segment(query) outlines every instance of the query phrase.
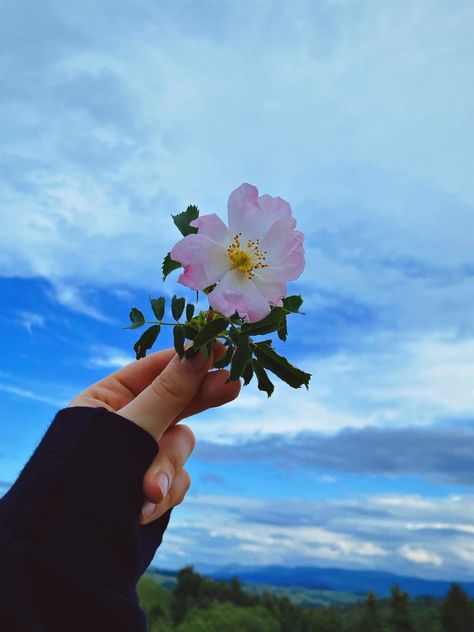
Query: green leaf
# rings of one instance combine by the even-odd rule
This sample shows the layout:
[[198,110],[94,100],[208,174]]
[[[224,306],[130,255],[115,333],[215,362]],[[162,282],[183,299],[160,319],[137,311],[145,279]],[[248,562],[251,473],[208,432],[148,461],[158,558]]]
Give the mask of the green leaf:
[[177,325],[173,327],[174,348],[181,359],[184,355],[185,350],[184,345],[185,336],[183,326]]
[[228,380],[233,381],[239,379],[242,375],[246,366],[250,361],[252,356],[252,352],[249,343],[249,336],[243,333],[238,336],[235,353],[233,355],[231,365],[230,374]]
[[147,350],[151,348],[155,342],[159,334],[161,329],[160,325],[153,325],[146,330],[135,344],[134,349],[136,353],[136,358],[137,360],[146,356]]
[[153,312],[158,321],[162,321],[164,316],[165,308],[165,304],[166,300],[165,297],[160,297],[152,300],[150,296],[150,301]]
[[282,321],[285,317],[287,312],[283,307],[274,307],[267,316],[258,322],[242,325],[241,331],[251,335],[261,335],[273,332],[280,328]]
[[171,307],[173,318],[177,321],[179,320],[183,312],[185,305],[185,298],[182,297],[178,298],[175,294],[172,299],[171,306]]
[[227,367],[230,363],[234,352],[234,348],[231,344],[227,350],[225,355],[219,360],[214,363],[214,367],[218,369],[221,369]]
[[144,325],[145,323],[145,318],[142,312],[136,308],[132,308],[129,315],[130,320],[133,324],[125,329],[135,329],[140,327]]
[[195,357],[199,352],[199,348],[194,347],[194,345],[192,345],[185,350],[185,354],[184,354],[186,358],[191,359]]
[[203,289],[203,292],[207,295],[211,293],[216,286],[217,284],[215,283],[210,286],[207,286],[209,287]]
[[213,341],[209,341],[209,342],[202,346],[201,350],[206,360],[208,359],[213,351]]
[[198,332],[198,329],[191,325],[183,325],[183,330],[186,338],[191,339],[189,340],[194,340]]
[[249,384],[253,377],[254,372],[253,369],[252,365],[252,361],[249,361],[245,367],[242,376],[244,380],[244,384],[245,386]]
[[258,382],[257,385],[259,390],[266,392],[268,397],[270,397],[274,390],[274,386],[269,378],[267,373],[263,367],[257,362],[253,361],[252,363],[253,369],[257,377]]
[[176,226],[180,231],[183,236],[185,236],[199,232],[197,228],[190,226],[190,222],[198,218],[199,214],[198,208],[194,204],[187,207],[186,211],[172,216],[174,222]]
[[277,331],[278,336],[282,341],[286,341],[287,339],[288,332],[287,327],[287,321],[286,316],[282,321],[281,325],[280,326]]
[[297,313],[303,303],[303,298],[299,295],[294,295],[283,298],[283,307],[290,312]]
[[191,320],[194,314],[195,308],[195,307],[192,303],[188,303],[186,307],[186,317],[187,321]]
[[225,330],[228,324],[227,318],[216,318],[205,325],[194,339],[194,346],[199,347],[214,339],[219,334]]
[[170,253],[167,253],[163,261],[162,266],[163,282],[170,273],[179,268],[182,267],[180,263],[172,259]]
[[303,384],[307,389],[311,376],[289,363],[287,359],[277,353],[272,347],[265,343],[256,343],[252,346],[257,359],[262,366],[271,371],[293,388],[300,388]]

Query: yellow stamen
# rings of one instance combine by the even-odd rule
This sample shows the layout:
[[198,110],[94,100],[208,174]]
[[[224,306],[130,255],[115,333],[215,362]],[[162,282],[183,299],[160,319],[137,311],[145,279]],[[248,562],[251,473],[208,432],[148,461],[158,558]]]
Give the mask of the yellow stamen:
[[267,251],[260,250],[260,244],[259,240],[248,239],[244,247],[241,243],[242,232],[234,236],[230,245],[228,246],[227,251],[231,264],[231,269],[237,269],[246,275],[250,279],[255,275],[254,270],[267,267],[267,264],[265,263]]

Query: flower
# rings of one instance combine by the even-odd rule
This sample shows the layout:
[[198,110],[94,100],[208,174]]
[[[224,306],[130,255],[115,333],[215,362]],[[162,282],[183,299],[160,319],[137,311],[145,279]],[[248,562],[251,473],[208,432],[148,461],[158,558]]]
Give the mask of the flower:
[[181,264],[184,270],[177,281],[194,290],[201,290],[217,284],[208,296],[210,306],[228,318],[236,312],[247,322],[258,322],[271,311],[271,305],[280,306],[287,293],[287,282],[298,278],[304,269],[303,233],[295,230],[296,220],[292,217],[291,208],[285,200],[267,195],[259,196],[257,188],[249,184],[243,184],[230,194],[228,202],[228,228],[216,214],[203,215],[192,221],[191,226],[198,228],[197,233],[184,237],[171,250],[171,258]]

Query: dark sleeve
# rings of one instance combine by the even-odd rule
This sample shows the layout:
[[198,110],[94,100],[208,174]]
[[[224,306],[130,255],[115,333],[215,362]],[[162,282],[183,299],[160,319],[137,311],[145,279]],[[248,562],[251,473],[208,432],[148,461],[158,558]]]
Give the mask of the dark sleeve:
[[11,490],[0,501],[0,630],[11,632],[73,631],[138,632],[146,629],[145,616],[137,604],[136,583],[151,561],[168,523],[170,512],[148,526],[140,526],[138,520],[143,501],[142,482],[144,474],[158,450],[157,443],[148,433],[132,422],[103,408],[74,407],[60,411]]

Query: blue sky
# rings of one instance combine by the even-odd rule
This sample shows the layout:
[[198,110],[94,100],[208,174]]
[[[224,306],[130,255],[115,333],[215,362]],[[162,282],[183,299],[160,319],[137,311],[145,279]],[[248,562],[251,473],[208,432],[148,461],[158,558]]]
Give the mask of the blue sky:
[[235,403],[192,420],[198,446],[188,465],[194,481],[186,503],[177,508],[155,563],[174,568],[187,563],[280,563],[383,569],[426,577],[473,578],[474,546],[474,237],[474,185],[472,180],[474,15],[472,3],[460,0],[378,1],[182,1],[163,3],[140,0],[69,3],[3,0],[0,12],[0,293],[2,300],[0,339],[0,485],[7,490],[57,410],[84,387],[132,359],[133,333],[122,330],[131,306],[145,307],[148,294],[175,293],[174,281],[161,286],[160,260],[178,238],[168,215],[194,203],[225,218],[227,195],[243,181],[288,200],[306,237],[307,267],[291,290],[304,294],[306,316],[294,322],[284,353],[314,375],[310,391],[293,391],[281,383],[271,401],[250,386]]

